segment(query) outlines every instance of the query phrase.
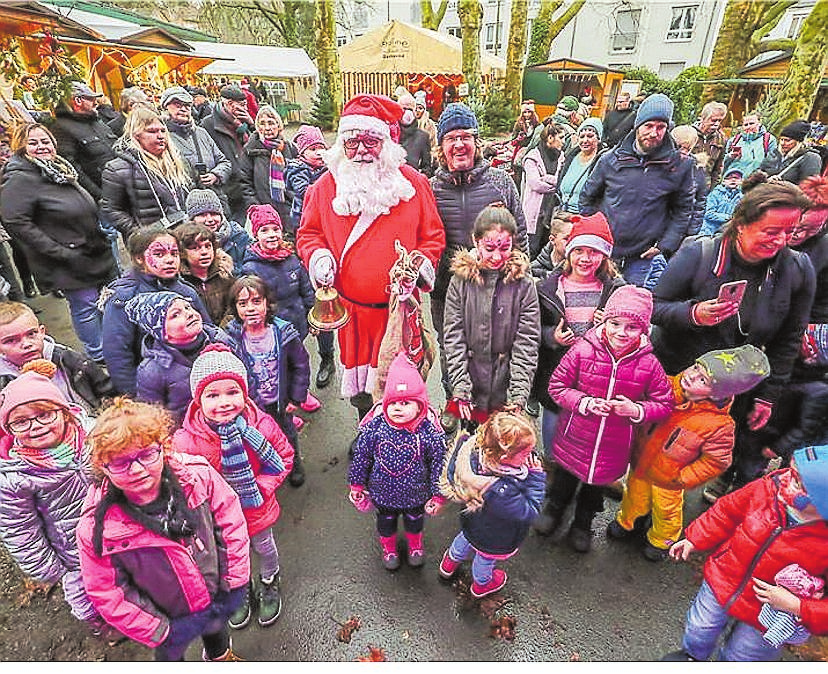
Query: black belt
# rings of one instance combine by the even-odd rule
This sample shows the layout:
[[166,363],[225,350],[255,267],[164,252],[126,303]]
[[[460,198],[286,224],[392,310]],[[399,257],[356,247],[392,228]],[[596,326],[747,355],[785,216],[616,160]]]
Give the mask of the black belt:
[[340,291],[342,298],[355,305],[367,308],[376,309],[386,309],[389,307],[389,303],[365,303],[357,301],[351,299],[346,296]]

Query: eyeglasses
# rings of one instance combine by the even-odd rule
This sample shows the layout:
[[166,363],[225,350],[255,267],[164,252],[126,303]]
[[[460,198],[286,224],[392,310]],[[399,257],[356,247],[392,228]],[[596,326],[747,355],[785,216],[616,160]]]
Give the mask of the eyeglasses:
[[453,144],[459,141],[464,144],[470,143],[475,141],[476,136],[470,133],[461,133],[457,134],[451,135],[448,134],[443,137],[443,142],[448,142],[449,144]]
[[30,430],[34,421],[43,426],[53,423],[57,419],[59,412],[58,408],[41,412],[33,417],[16,419],[8,422],[8,429],[14,433],[22,433]]
[[137,462],[145,469],[159,460],[162,453],[162,448],[156,444],[144,449],[139,453],[131,457],[117,458],[103,465],[107,470],[114,474],[127,474],[131,469],[133,464]]
[[356,150],[361,143],[366,149],[371,150],[379,146],[382,141],[380,139],[366,135],[348,139],[343,142],[345,149],[350,150]]

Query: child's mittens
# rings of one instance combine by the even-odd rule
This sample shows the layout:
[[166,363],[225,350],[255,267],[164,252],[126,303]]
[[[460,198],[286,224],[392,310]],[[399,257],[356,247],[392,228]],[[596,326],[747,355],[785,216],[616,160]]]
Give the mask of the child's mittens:
[[800,598],[820,598],[823,596],[825,581],[820,577],[811,575],[799,565],[794,563],[785,567],[776,574],[774,579],[776,584],[788,590]]
[[430,516],[434,516],[438,514],[447,501],[447,499],[440,495],[435,495],[426,502],[425,507],[425,512]]
[[350,488],[348,497],[350,501],[359,512],[369,512],[373,507],[367,491],[360,485],[351,485]]

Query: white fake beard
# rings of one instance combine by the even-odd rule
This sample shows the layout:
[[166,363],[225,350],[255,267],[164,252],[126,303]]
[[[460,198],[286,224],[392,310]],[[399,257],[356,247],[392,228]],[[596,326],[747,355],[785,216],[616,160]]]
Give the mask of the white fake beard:
[[354,162],[345,157],[342,141],[339,137],[336,143],[325,155],[325,160],[336,183],[336,195],[332,202],[332,206],[335,213],[342,216],[363,214],[375,217],[387,213],[401,201],[409,201],[415,193],[413,185],[405,178],[400,169],[405,162],[406,152],[403,147],[389,140],[385,141],[379,157],[370,163]]

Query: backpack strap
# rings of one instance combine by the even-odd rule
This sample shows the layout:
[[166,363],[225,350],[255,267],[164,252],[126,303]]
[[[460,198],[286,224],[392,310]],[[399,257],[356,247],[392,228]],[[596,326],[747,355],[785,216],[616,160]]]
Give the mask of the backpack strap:
[[707,274],[711,271],[716,254],[716,239],[708,235],[696,235],[685,240],[701,240],[701,257],[694,276],[693,283],[693,287],[694,291],[702,285]]

